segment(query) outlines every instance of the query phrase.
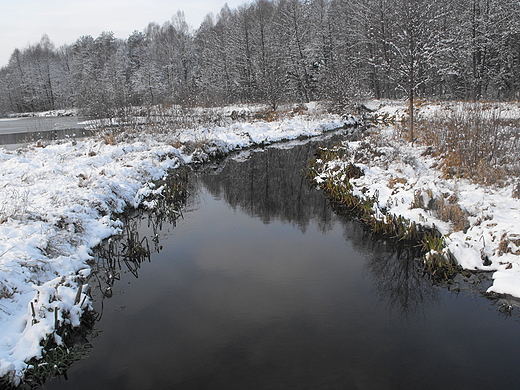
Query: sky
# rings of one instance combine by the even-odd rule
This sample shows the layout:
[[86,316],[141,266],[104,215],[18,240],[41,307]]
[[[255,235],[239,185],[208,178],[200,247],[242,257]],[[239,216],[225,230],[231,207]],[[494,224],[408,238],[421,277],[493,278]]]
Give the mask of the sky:
[[47,34],[56,48],[66,44],[72,44],[80,37],[84,35],[90,35],[95,38],[105,31],[112,31],[116,37],[125,39],[135,30],[143,31],[150,22],[155,22],[161,25],[172,18],[179,10],[184,12],[186,21],[195,29],[200,25],[206,15],[210,13],[217,15],[226,2],[232,10],[240,5],[250,3],[246,0],[191,0],[187,1],[177,0],[0,0],[0,67],[6,65],[15,48],[22,49],[29,45],[38,43],[43,35]]

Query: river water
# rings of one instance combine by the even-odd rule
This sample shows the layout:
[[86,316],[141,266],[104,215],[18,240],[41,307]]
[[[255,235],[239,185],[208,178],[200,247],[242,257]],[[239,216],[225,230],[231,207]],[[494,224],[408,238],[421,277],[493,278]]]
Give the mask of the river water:
[[140,265],[119,264],[98,274],[100,290],[93,291],[100,316],[90,337],[89,357],[73,363],[66,376],[46,383],[47,389],[346,389],[465,389],[520,388],[520,373],[516,366],[520,353],[518,313],[508,315],[495,303],[476,292],[485,288],[485,284],[462,287],[462,292],[451,292],[445,287],[436,287],[422,272],[420,260],[408,249],[370,236],[358,222],[334,213],[321,192],[311,188],[302,172],[317,146],[315,141],[291,148],[270,148],[236,154],[224,163],[190,175],[190,196],[180,218],[170,223],[136,216],[129,224],[134,242],[147,238],[152,254]]
[[71,116],[61,116],[57,117],[28,117],[6,118],[0,118],[0,145],[16,145],[41,140],[55,140],[67,138],[79,138],[92,135],[92,131],[85,129],[85,124],[86,118]]

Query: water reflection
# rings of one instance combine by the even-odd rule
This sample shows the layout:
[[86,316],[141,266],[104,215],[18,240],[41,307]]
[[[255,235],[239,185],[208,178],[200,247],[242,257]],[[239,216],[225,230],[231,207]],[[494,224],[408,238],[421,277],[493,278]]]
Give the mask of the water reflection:
[[[208,174],[201,177],[203,183],[213,195],[226,200],[234,210],[239,207],[242,211],[267,223],[274,220],[294,224],[304,233],[311,220],[315,220],[323,233],[330,230],[335,218],[335,213],[321,192],[311,188],[304,173],[307,163],[313,156],[316,149],[316,143],[310,143],[292,150],[272,148],[252,153],[246,161],[229,160],[215,175]],[[374,279],[382,303],[390,310],[396,310],[402,314],[413,313],[425,306],[439,300],[437,291],[429,280],[424,276],[419,250],[407,244],[393,243],[382,241],[368,233],[360,224],[346,217],[340,220],[345,230],[345,238],[359,250],[367,255],[366,267]]]
[[110,298],[113,293],[112,289],[115,282],[121,279],[121,272],[130,272],[134,277],[138,278],[138,271],[144,261],[150,261],[151,252],[148,237],[145,236],[141,238],[139,232],[139,226],[141,222],[141,216],[125,217],[125,224],[123,233],[116,237],[111,238],[101,245],[96,252],[95,259],[92,265],[92,276],[89,282],[91,286],[95,285],[102,294],[103,298]]
[[[334,212],[321,192],[310,187],[302,172],[317,147],[312,142],[291,150],[271,148],[250,152],[245,162],[238,154],[217,166],[199,171],[188,179],[190,183],[181,193],[190,193],[187,209],[201,208],[202,212],[190,213],[184,221],[179,208],[171,209],[165,201],[155,213],[142,212],[130,216],[120,239],[110,241],[100,250],[93,274],[92,293],[101,314],[109,303],[132,304],[132,311],[117,306],[115,315],[105,317],[99,326],[105,329],[104,351],[86,372],[77,372],[74,388],[87,388],[94,383],[101,388],[288,388],[397,388],[405,376],[406,388],[437,388],[442,378],[428,366],[416,371],[415,361],[438,360],[451,378],[457,378],[451,346],[459,343],[458,337],[440,321],[414,322],[419,312],[445,316],[431,309],[440,305],[446,294],[423,276],[420,260],[413,249],[373,237],[357,222]],[[450,307],[448,321],[462,321],[459,307]],[[462,357],[471,359],[473,349],[471,342],[464,344]],[[396,314],[397,320],[390,324],[380,320],[384,313]],[[409,319],[410,327],[402,328],[402,317]],[[119,294],[126,294],[126,302],[114,291],[119,283]],[[139,288],[129,284],[139,277]],[[94,371],[98,382],[92,381]]]
[[304,174],[306,163],[314,155],[316,144],[310,143],[292,150],[269,148],[250,153],[250,157],[244,161],[230,159],[217,175],[205,175],[201,179],[204,184],[213,195],[224,200],[234,209],[238,207],[249,215],[260,219],[267,224],[274,220],[294,224],[304,232],[312,218],[322,221],[324,230],[327,227],[326,221],[330,221],[332,212],[327,206],[322,193],[315,191],[310,191],[307,179]]
[[[268,224],[276,220],[296,226],[304,233],[312,220],[324,234],[338,221],[337,213],[342,211],[333,209],[323,194],[310,186],[305,175],[306,164],[313,156],[317,146],[317,142],[309,141],[302,145],[289,149],[273,147],[255,150],[233,156],[216,166],[199,170],[197,180],[190,180],[190,190],[184,185],[181,200],[184,206],[189,192],[191,206],[196,200],[199,192],[205,187],[216,198],[225,200],[233,210],[238,209]],[[366,256],[366,269],[372,278],[381,302],[389,310],[406,316],[424,309],[425,305],[436,304],[439,300],[438,289],[424,273],[419,249],[404,243],[381,239],[366,231],[360,223],[346,216],[339,219],[344,229],[345,239]],[[121,270],[132,273],[136,278],[142,262],[150,260],[150,253],[157,253],[161,250],[160,235],[163,230],[171,231],[182,214],[180,206],[171,207],[169,202],[175,202],[174,197],[165,196],[153,212],[139,212],[127,217],[123,234],[119,237],[110,239],[98,252],[93,273],[103,297],[109,297],[113,283],[119,279]],[[453,282],[442,287],[458,293],[482,295],[489,285],[489,274],[469,274],[457,277]],[[511,314],[517,302],[512,299],[489,296],[497,304],[499,313]],[[183,171],[170,179],[169,188],[176,187],[172,183],[188,183],[188,171]],[[334,143],[337,139],[333,138],[322,142]],[[150,235],[139,238],[143,232]]]
[[371,256],[367,262],[367,268],[374,277],[379,296],[381,301],[389,310],[396,311],[405,316],[411,315],[423,310],[425,306],[439,302],[439,292],[423,272],[423,265],[420,257],[421,253],[414,248],[407,247],[403,245],[391,245],[385,251],[379,250]]
[[111,237],[98,246],[94,254],[94,260],[91,264],[92,271],[88,281],[94,301],[99,305],[96,311],[99,320],[102,316],[104,299],[112,297],[115,282],[121,280],[121,273],[131,273],[135,278],[139,278],[139,270],[143,262],[150,262],[152,253],[158,253],[163,249],[160,240],[160,234],[163,230],[169,230],[175,227],[178,219],[182,218],[182,210],[186,203],[189,192],[188,169],[183,166],[171,172],[166,178],[156,181],[155,186],[164,188],[160,195],[152,194],[146,199],[146,203],[154,205],[153,209],[139,209],[120,216],[123,223],[123,229],[120,235]]

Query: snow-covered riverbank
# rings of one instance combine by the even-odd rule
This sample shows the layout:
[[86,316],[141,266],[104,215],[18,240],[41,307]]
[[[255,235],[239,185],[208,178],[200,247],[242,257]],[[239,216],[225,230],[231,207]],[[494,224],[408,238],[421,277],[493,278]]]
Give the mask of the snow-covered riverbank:
[[[229,127],[218,127],[172,132],[174,139],[163,134],[161,143],[149,135],[134,141],[111,143],[101,137],[73,142],[55,143],[42,147],[31,145],[15,151],[0,150],[0,196],[2,200],[0,214],[0,378],[10,374],[15,382],[20,378],[30,358],[42,356],[41,341],[53,336],[59,343],[59,337],[53,332],[63,324],[79,325],[81,313],[90,305],[83,282],[90,272],[88,261],[91,257],[91,250],[104,239],[118,232],[122,226],[116,215],[127,206],[138,207],[150,192],[161,190],[154,188],[152,182],[166,176],[169,170],[181,164],[203,159],[214,153],[226,153],[232,150],[304,136],[314,136],[343,125],[345,121],[335,115],[321,120],[302,117],[270,122],[237,123]],[[191,144],[188,149],[180,144]]]
[[[493,271],[493,284],[487,291],[520,297],[520,201],[518,192],[519,184],[516,178],[505,178],[506,186],[483,186],[462,178],[451,178],[439,169],[442,160],[429,147],[407,143],[399,133],[403,130],[391,125],[378,128],[372,136],[361,141],[344,143],[342,150],[330,151],[331,158],[318,160],[316,166],[317,174],[316,183],[333,182],[337,185],[348,187],[351,194],[362,200],[377,200],[369,203],[373,209],[371,213],[372,217],[386,223],[393,216],[403,216],[407,224],[437,229],[442,235],[443,254],[450,259],[454,257],[459,265],[468,270]],[[520,116],[520,104],[494,103],[479,106],[477,110],[490,117],[500,117],[512,122],[511,126],[517,127]],[[398,122],[406,117],[406,104],[383,104],[379,102],[372,102],[366,105],[376,110],[373,116],[387,123]],[[472,108],[470,103],[440,103],[421,106],[417,111],[417,116],[427,118],[442,112]],[[352,163],[362,171],[361,175],[348,179],[348,170],[352,170]]]
[[[259,121],[236,121],[228,126],[199,127],[195,129],[159,131],[154,135],[134,131],[124,138],[109,136],[37,146],[31,145],[15,151],[0,150],[0,327],[0,377],[11,374],[16,381],[27,367],[27,361],[42,354],[41,341],[49,337],[60,338],[53,332],[63,324],[79,325],[81,313],[91,304],[84,283],[90,272],[91,251],[102,240],[120,231],[121,223],[116,215],[128,206],[137,207],[145,205],[146,196],[153,192],[161,192],[151,184],[182,164],[203,160],[238,149],[285,140],[314,136],[356,121],[353,117],[296,115],[271,122]],[[346,164],[353,162],[364,170],[364,175],[352,181],[355,194],[361,197],[378,196],[378,206],[390,212],[428,226],[434,224],[445,236],[446,246],[464,268],[494,271],[494,283],[490,290],[520,297],[520,200],[512,197],[513,187],[494,188],[478,186],[464,180],[444,179],[436,167],[438,162],[424,147],[408,144],[395,135],[396,129],[391,126],[378,129],[378,136],[347,145],[351,159],[328,161],[317,181],[333,176],[339,179]],[[453,202],[466,213],[469,226],[466,232],[453,232],[453,225],[443,220],[432,205],[440,199]],[[406,104],[371,102],[366,107],[377,109],[375,115],[385,122],[401,119],[405,114]],[[445,108],[438,106],[423,106],[423,115]]]

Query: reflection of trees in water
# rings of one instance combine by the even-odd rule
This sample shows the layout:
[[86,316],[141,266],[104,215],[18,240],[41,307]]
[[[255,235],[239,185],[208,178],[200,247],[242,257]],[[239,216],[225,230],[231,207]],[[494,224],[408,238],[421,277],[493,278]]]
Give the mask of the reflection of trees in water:
[[[420,251],[411,244],[389,240],[382,240],[366,231],[362,224],[351,218],[345,210],[333,210],[321,191],[317,191],[310,186],[304,172],[310,159],[314,156],[318,143],[311,142],[291,149],[268,148],[264,150],[250,153],[249,159],[239,161],[229,160],[213,174],[202,175],[201,180],[211,194],[225,200],[234,209],[238,207],[246,213],[267,223],[275,219],[297,225],[304,233],[311,220],[315,221],[320,230],[324,232],[330,230],[338,215],[343,215],[340,219],[345,231],[345,238],[359,251],[367,255],[366,267],[372,276],[382,303],[391,310],[395,310],[404,315],[409,315],[417,312],[426,305],[434,304],[440,300],[439,290],[425,274]],[[485,291],[480,283],[475,283],[474,277],[465,277],[443,287],[453,291],[464,290],[464,292],[481,296]],[[500,311],[508,313],[509,303],[495,300]]]
[[[270,148],[261,152],[251,153],[250,158],[243,162],[229,161],[216,175],[209,174],[202,177],[203,182],[213,195],[224,199],[234,208],[240,207],[245,212],[268,223],[274,219],[295,224],[304,232],[312,219],[316,222],[321,231],[327,231],[338,218],[321,191],[311,188],[304,172],[317,147],[317,143],[309,143],[289,150]],[[392,309],[396,309],[403,313],[413,313],[425,304],[430,304],[438,299],[438,294],[429,280],[424,277],[423,270],[417,251],[405,245],[389,246],[378,240],[366,231],[361,224],[346,215],[340,218],[345,231],[345,238],[362,253],[367,254],[367,267],[374,279],[382,302]]]
[[[344,223],[346,239],[358,250],[367,255],[366,267],[374,279],[374,283],[378,291],[380,302],[392,310],[397,310],[403,316],[411,315],[419,311],[426,305],[437,304],[441,299],[441,290],[447,291],[453,294],[474,297],[485,297],[491,306],[495,307],[498,315],[506,317],[517,317],[519,313],[520,299],[510,296],[505,296],[486,292],[491,283],[492,274],[485,272],[466,272],[456,275],[452,280],[438,281],[433,281],[424,271],[421,248],[415,247],[410,243],[396,241],[391,239],[384,239],[367,231],[360,222],[347,218]],[[342,211],[337,210],[341,215]]]
[[[414,314],[426,305],[433,304],[439,300],[439,291],[424,274],[420,257],[416,249],[405,244],[379,239],[367,231],[360,222],[351,218],[342,210],[333,210],[322,192],[311,188],[303,172],[318,146],[311,142],[289,150],[269,148],[260,152],[252,152],[248,160],[241,162],[230,160],[214,174],[201,175],[202,182],[212,194],[225,200],[234,208],[240,207],[246,213],[267,223],[275,219],[296,225],[304,232],[312,220],[322,232],[329,231],[337,221],[342,224],[345,238],[356,249],[367,257],[366,267],[373,279],[382,304],[404,316]],[[81,343],[87,343],[94,322],[100,320],[103,312],[103,300],[111,297],[113,287],[121,278],[123,274],[131,274],[137,278],[142,264],[149,261],[151,254],[161,251],[160,231],[174,228],[184,206],[194,201],[202,183],[189,181],[191,187],[187,189],[188,178],[186,172],[177,171],[157,185],[165,184],[166,188],[162,196],[156,199],[156,208],[152,211],[138,210],[122,217],[124,228],[121,234],[104,241],[95,253],[95,257],[91,265],[92,271],[88,281],[96,312],[87,328],[83,329]],[[513,306],[519,306],[518,301],[496,296],[488,296],[500,315],[512,316]],[[482,285],[480,277],[474,278],[468,283],[462,279],[449,288],[468,291],[482,296]],[[67,366],[64,370],[48,376],[66,375]]]
[[[124,226],[121,234],[111,237],[98,246],[94,254],[94,260],[91,265],[92,270],[89,280],[89,286],[102,295],[93,300],[100,303],[99,317],[102,313],[103,300],[112,296],[114,282],[120,280],[122,273],[130,273],[138,279],[138,272],[143,262],[151,261],[151,254],[159,252],[162,248],[159,241],[159,234],[166,226],[170,229],[175,227],[178,219],[182,217],[182,209],[186,203],[188,195],[188,171],[183,168],[178,168],[167,177],[155,183],[156,187],[163,187],[162,191],[149,197],[146,202],[154,205],[153,209],[144,211],[140,209],[120,216]],[[143,224],[146,223],[146,232]]]
[[275,219],[297,225],[302,231],[306,229],[311,219],[318,218],[319,224],[325,231],[332,218],[332,213],[322,192],[311,188],[305,174],[305,170],[316,149],[316,143],[309,143],[296,147],[290,150],[270,148],[257,152],[253,152],[247,160],[242,162],[229,160],[217,175],[206,174],[201,178],[208,190],[215,196],[222,198],[234,208],[240,207],[246,214],[259,218],[267,224]]
[[435,304],[441,300],[440,292],[444,290],[456,295],[461,294],[472,297],[485,297],[491,305],[495,307],[498,315],[506,317],[515,317],[519,316],[520,299],[511,296],[507,296],[486,292],[491,283],[492,274],[487,272],[466,272],[456,275],[452,280],[438,281],[433,281],[424,271],[421,249],[409,243],[383,238],[368,231],[362,223],[352,218],[346,209],[334,206],[335,212],[345,217],[342,221],[345,237],[357,250],[367,256],[366,266],[374,280],[381,302],[391,310],[397,310],[404,316],[415,313],[427,304]]
[[[234,209],[239,208],[249,215],[268,223],[276,219],[297,226],[303,233],[313,220],[322,232],[329,231],[337,222],[342,223],[345,239],[357,250],[366,256],[366,268],[373,279],[382,304],[404,316],[413,315],[426,305],[434,304],[440,300],[440,289],[425,275],[420,251],[411,244],[383,238],[369,233],[360,222],[350,217],[345,210],[332,208],[322,192],[311,187],[304,173],[308,163],[316,150],[318,143],[312,141],[290,149],[269,148],[259,151],[249,151],[249,158],[240,161],[229,159],[212,173],[207,172],[200,175],[200,180],[188,180],[185,172],[177,175],[177,182],[189,183],[189,189],[176,190],[175,178],[170,178],[168,196],[160,202],[154,211],[133,215],[125,224],[126,228],[112,256],[126,260],[108,261],[111,256],[105,255],[99,265],[98,277],[103,278],[105,289],[114,282],[108,275],[117,275],[122,270],[136,274],[141,263],[150,259],[138,251],[149,243],[149,251],[158,252],[161,248],[159,238],[162,229],[175,227],[177,218],[181,217],[181,206],[193,207],[201,186],[205,186],[211,194],[224,200]],[[484,274],[459,275],[454,281],[441,287],[447,290],[482,296],[488,285]],[[511,315],[513,306],[519,306],[518,301],[502,297],[487,295],[492,305],[496,306],[499,314]],[[143,231],[143,217],[147,222],[147,227],[151,232],[149,239],[140,238],[139,231]],[[138,256],[127,256],[137,252]],[[332,138],[331,143],[338,140]]]
[[381,302],[384,302],[389,308],[398,310],[405,315],[415,313],[425,306],[437,302],[439,299],[438,291],[424,273],[424,269],[420,255],[416,248],[411,247],[404,244],[395,244],[392,248],[388,248],[374,252],[367,262],[367,268],[373,276],[378,290]]
[[397,242],[393,240],[384,239],[369,232],[361,222],[353,219],[343,210],[335,209],[337,213],[344,215],[343,223],[345,239],[350,242],[355,249],[367,257],[366,267],[373,279],[381,302],[391,311],[395,311],[404,316],[416,313],[426,305],[434,304],[440,300],[439,291],[425,275],[420,250],[409,243]]

